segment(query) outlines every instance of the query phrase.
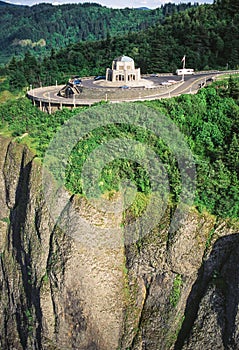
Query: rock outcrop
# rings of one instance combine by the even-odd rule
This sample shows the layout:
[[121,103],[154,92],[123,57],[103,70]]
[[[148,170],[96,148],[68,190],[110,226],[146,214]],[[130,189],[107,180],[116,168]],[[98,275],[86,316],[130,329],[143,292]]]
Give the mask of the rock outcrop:
[[[75,220],[75,216],[61,216],[62,224],[53,220],[50,209],[46,202],[42,189],[42,165],[27,148],[8,139],[1,137],[0,179],[0,348],[6,350],[74,350],[112,350],[223,349],[237,349],[239,341],[239,315],[238,311],[239,289],[238,265],[239,261],[239,237],[236,224],[220,220],[206,213],[200,214],[191,207],[177,233],[168,234],[170,224],[171,210],[167,210],[160,222],[150,234],[125,247],[124,243],[124,232],[120,219],[113,215],[102,218],[87,202],[84,198],[71,197],[70,206],[81,218],[90,220],[95,229],[90,233],[83,222]],[[117,236],[117,245],[101,244],[103,239],[109,239],[112,232]]]

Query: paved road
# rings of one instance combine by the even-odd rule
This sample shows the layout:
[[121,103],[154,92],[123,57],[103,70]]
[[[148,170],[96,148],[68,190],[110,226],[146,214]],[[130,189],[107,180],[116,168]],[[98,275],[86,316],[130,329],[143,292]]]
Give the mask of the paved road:
[[[203,72],[192,76],[186,76],[182,83],[182,76],[169,75],[154,77],[156,76],[148,76],[143,78],[153,81],[155,85],[159,89],[148,89],[144,90],[144,96],[137,95],[137,97],[129,98],[127,93],[123,96],[119,92],[117,95],[117,91],[121,91],[117,88],[109,88],[115,90],[115,97],[109,100],[112,102],[128,101],[147,100],[170,97],[180,95],[184,93],[195,93],[199,88],[199,84],[205,83],[209,79],[218,75],[227,73],[229,72]],[[90,105],[103,99],[101,98],[87,97],[87,91],[84,98],[83,95],[75,96],[72,98],[65,98],[57,96],[58,91],[65,85],[59,86],[52,86],[34,89],[28,91],[28,97],[36,101],[40,101],[44,103],[49,103],[63,105]],[[104,87],[94,84],[94,79],[83,79],[83,87],[86,87],[85,91],[95,89],[96,96],[99,88],[103,91]],[[159,91],[160,83],[169,80],[176,80],[178,83],[169,87],[161,87]],[[239,73],[238,71],[231,71],[231,73]],[[105,87],[105,91],[109,91],[108,87]]]

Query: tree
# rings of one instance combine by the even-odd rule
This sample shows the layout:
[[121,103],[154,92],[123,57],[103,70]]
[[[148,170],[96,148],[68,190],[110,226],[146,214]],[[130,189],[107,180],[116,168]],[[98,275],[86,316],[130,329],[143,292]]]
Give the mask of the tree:
[[238,137],[234,132],[232,139],[229,149],[226,156],[226,162],[228,166],[229,169],[233,171],[236,171],[239,176],[239,142]]
[[239,100],[239,82],[236,80],[231,76],[230,76],[228,84],[228,90],[229,96],[236,100]]

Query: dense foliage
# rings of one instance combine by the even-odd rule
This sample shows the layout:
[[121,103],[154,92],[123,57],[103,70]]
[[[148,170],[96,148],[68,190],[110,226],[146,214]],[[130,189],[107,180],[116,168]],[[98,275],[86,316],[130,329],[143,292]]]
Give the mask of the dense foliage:
[[[55,80],[63,84],[69,76],[75,74],[83,76],[105,74],[106,67],[110,66],[113,58],[123,54],[133,57],[137,66],[141,68],[142,73],[152,73],[169,71],[174,72],[181,64],[181,59],[185,53],[187,57],[187,66],[197,70],[206,69],[231,69],[238,68],[239,62],[239,16],[237,0],[220,0],[211,5],[202,5],[190,8],[182,12],[175,11],[171,16],[166,16],[163,23],[155,25],[143,31],[131,32],[116,38],[109,35],[103,40],[92,42],[79,42],[57,52],[53,50],[50,56],[45,58],[41,63],[32,55],[26,52],[24,59],[20,61],[13,58],[9,65],[8,70],[10,84],[13,88],[30,84],[34,86],[54,84]],[[170,11],[173,12],[173,6]]]
[[[145,105],[169,116],[179,128],[184,135],[194,155],[197,168],[197,189],[195,204],[201,211],[205,208],[212,213],[222,217],[232,217],[237,218],[239,214],[239,118],[239,82],[232,78],[224,83],[216,82],[213,86],[200,90],[197,95],[185,95],[175,98],[148,102],[144,102]],[[165,165],[171,186],[171,201],[176,204],[181,190],[180,179],[180,172],[172,151],[159,139],[147,131],[123,125],[112,125],[105,128],[96,129],[74,148],[69,161],[66,179],[66,185],[72,193],[82,193],[80,176],[82,167],[89,154],[98,146],[110,139],[124,136],[147,144],[157,153]],[[33,107],[29,101],[24,99],[13,102],[5,103],[0,106],[0,125],[3,133],[10,132],[20,142],[29,143],[35,150],[39,156],[43,156],[55,132],[64,122],[77,113],[81,113],[83,109],[77,109],[72,112],[68,110],[59,111],[52,115],[44,113]],[[99,184],[102,192],[111,193],[112,190],[117,191],[121,179],[128,178],[136,185],[142,208],[150,192],[150,183],[147,171],[136,163],[122,159],[118,159],[104,168]],[[95,106],[91,111],[96,111],[100,106]]]
[[142,30],[161,20],[170,13],[184,10],[192,5],[174,5],[170,4],[154,10],[141,10],[129,8],[121,9],[117,9],[107,8],[95,3],[73,4],[67,4],[56,6],[46,3],[35,5],[31,7],[27,6],[10,6],[2,2],[0,16],[0,63],[7,62],[12,55],[21,56],[28,50],[34,55],[39,57],[48,52],[53,48],[57,49],[76,42],[97,40],[106,38],[108,33],[113,36],[129,32]]

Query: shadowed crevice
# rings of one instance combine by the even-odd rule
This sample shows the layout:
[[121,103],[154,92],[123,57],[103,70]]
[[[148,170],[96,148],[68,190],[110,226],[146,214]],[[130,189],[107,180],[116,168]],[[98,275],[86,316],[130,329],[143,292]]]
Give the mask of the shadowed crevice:
[[17,306],[16,317],[17,326],[20,339],[23,349],[27,349],[28,336],[33,332],[33,328],[35,327],[35,349],[41,349],[42,315],[40,301],[40,288],[37,284],[37,281],[32,263],[32,249],[25,222],[28,210],[28,205],[30,202],[30,187],[29,189],[30,176],[32,169],[32,161],[28,162],[26,158],[28,150],[24,149],[22,155],[19,178],[16,191],[15,200],[15,205],[10,214],[10,219],[12,231],[12,244],[15,254],[17,263],[19,264],[21,273],[25,297],[22,296],[20,302]]
[[236,316],[239,302],[239,295],[238,291],[239,279],[238,273],[239,263],[239,255],[238,251],[239,245],[239,234],[234,234],[218,239],[214,245],[211,253],[208,259],[203,264],[199,270],[197,279],[192,288],[188,298],[184,315],[185,318],[177,338],[174,348],[174,350],[181,350],[186,342],[189,340],[191,333],[199,311],[200,304],[210,285],[212,283],[215,287],[216,292],[220,292],[225,299],[224,312],[224,322],[221,318],[221,312],[219,315],[219,311],[213,304],[213,300],[210,306],[216,312],[218,325],[220,325],[224,347],[226,349],[233,344],[233,335],[235,331]]

